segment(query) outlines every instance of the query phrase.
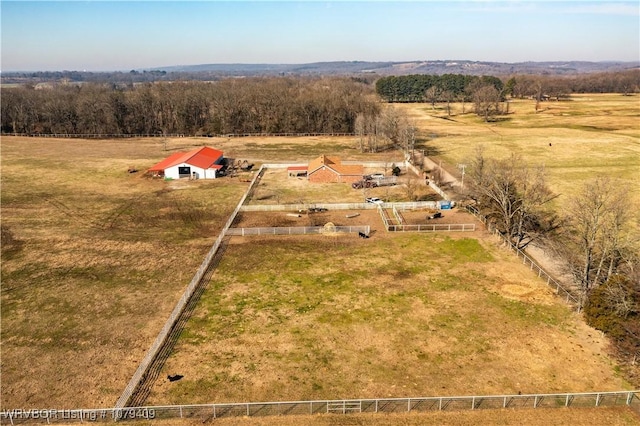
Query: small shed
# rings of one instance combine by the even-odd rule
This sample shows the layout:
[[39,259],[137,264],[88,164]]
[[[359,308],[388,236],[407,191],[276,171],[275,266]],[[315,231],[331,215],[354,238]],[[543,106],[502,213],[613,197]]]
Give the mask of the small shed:
[[199,179],[215,179],[219,170],[223,168],[223,152],[209,147],[201,147],[188,152],[181,152],[175,153],[150,168],[147,172],[153,175],[167,178],[178,179],[182,178]]
[[287,168],[288,176],[291,177],[305,177],[307,176],[308,168],[307,166],[290,166]]

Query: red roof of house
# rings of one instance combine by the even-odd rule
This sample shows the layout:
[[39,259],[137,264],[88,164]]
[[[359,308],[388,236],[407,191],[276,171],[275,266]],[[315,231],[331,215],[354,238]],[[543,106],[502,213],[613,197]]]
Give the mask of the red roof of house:
[[300,171],[307,170],[308,168],[308,166],[290,166],[286,169],[289,171]]
[[219,169],[223,167],[218,164],[214,164],[223,156],[223,152],[209,147],[201,147],[188,152],[181,152],[175,153],[151,167],[148,171],[161,171],[179,164],[187,164],[204,169],[214,168]]

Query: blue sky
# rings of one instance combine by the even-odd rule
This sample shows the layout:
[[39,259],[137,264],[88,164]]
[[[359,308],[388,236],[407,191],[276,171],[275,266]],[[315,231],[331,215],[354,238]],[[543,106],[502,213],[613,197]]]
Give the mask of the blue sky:
[[395,61],[459,59],[508,62],[585,60],[590,61],[640,61],[640,2],[610,1],[428,1],[291,1],[232,1],[40,1],[1,0],[0,4],[1,22],[1,71],[72,70],[102,71],[139,69],[164,66],[215,63],[303,63],[325,61]]

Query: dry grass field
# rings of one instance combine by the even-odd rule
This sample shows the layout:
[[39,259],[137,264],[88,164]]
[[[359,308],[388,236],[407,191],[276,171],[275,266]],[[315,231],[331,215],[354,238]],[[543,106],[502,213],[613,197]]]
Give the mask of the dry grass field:
[[[607,356],[606,342],[492,239],[482,234],[392,235],[376,230],[369,241],[352,237],[234,238],[163,373],[185,375],[180,382],[157,381],[148,402],[153,404],[296,399],[583,391],[630,389]],[[92,141],[2,137],[2,286],[1,290],[2,408],[112,407],[246,187],[246,179],[165,182],[127,173],[129,166],[143,170],[173,152],[207,144],[224,151],[226,156],[260,162],[303,162],[322,154],[338,155],[347,160],[401,161],[401,154],[358,154],[354,138],[197,138]],[[470,114],[449,117],[425,105],[400,105],[421,128],[421,147],[454,171],[456,163],[467,162],[477,143],[485,144],[488,154],[503,156],[513,149],[533,164],[545,163],[555,190],[568,195],[583,178],[606,172],[626,180],[637,195],[639,160],[638,98],[598,95],[542,105],[546,108],[536,114],[530,101],[513,101],[508,120],[486,125]],[[591,424],[637,424],[637,417],[625,410],[605,409],[486,413],[446,413],[400,416],[323,416],[302,420],[306,424]],[[365,193],[344,187],[313,188],[267,174],[252,203],[360,201]],[[399,201],[405,194],[399,188],[378,188],[366,195]],[[299,424],[282,418],[274,423],[267,419],[227,419],[227,424]],[[242,216],[240,222],[269,223],[271,218]],[[373,220],[364,214],[357,221]]]
[[[482,144],[488,157],[507,158],[512,152],[519,153],[531,165],[544,165],[548,173],[550,183],[555,192],[562,195],[558,201],[559,205],[579,187],[578,183],[595,176],[609,176],[620,179],[628,186],[636,204],[636,211],[640,204],[640,126],[640,95],[624,96],[617,94],[590,94],[586,95],[572,95],[570,100],[542,102],[540,111],[536,112],[534,101],[515,99],[510,101],[510,114],[503,119],[493,123],[485,123],[473,113],[462,114],[462,104],[453,104],[452,115],[448,116],[443,108],[432,109],[428,104],[397,104],[393,106],[404,111],[420,129],[421,141],[417,149],[423,150],[437,161],[442,160],[444,168],[460,176],[457,164],[469,164],[473,158],[476,147]],[[467,112],[473,107],[468,104],[464,107]]]
[[170,374],[185,375],[178,383],[159,379],[147,402],[154,405],[217,402],[420,396],[552,392],[626,389],[630,386],[616,374],[601,335],[588,328],[547,286],[491,238],[482,234],[391,234],[377,231],[368,241],[353,236],[257,237],[234,237],[192,317],[160,377]]
[[2,359],[2,391],[1,404],[3,408],[112,406],[131,376],[247,186],[238,180],[167,182],[145,178],[141,173],[127,174],[128,167],[146,168],[167,155],[160,140],[133,140],[97,141],[2,137]]

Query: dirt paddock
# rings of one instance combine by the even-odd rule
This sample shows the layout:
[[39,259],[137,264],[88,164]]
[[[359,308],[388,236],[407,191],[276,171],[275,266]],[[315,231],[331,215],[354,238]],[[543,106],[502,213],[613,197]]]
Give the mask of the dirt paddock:
[[[372,210],[331,210],[313,213],[305,212],[240,212],[232,226],[236,228],[265,227],[294,227],[323,226],[330,222],[337,226],[370,226],[372,231],[386,232],[380,215],[377,209]],[[407,225],[430,224],[467,224],[474,223],[478,226],[482,226],[480,222],[466,211],[455,208],[450,210],[441,210],[442,218],[428,220],[427,217],[439,210],[431,209],[420,209],[401,211],[402,216]],[[392,211],[388,209],[388,215],[393,215]]]

